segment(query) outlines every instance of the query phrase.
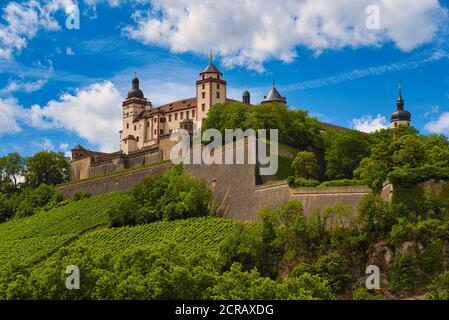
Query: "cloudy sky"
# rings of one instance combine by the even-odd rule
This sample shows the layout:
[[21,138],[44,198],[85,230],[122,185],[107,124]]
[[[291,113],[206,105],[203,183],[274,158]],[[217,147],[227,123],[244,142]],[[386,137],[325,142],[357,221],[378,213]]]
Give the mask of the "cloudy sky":
[[449,136],[449,71],[448,0],[442,0],[235,0],[231,1],[187,0],[41,0],[2,1],[0,5],[0,156],[15,151],[28,155],[40,150],[68,151],[76,142],[94,150],[115,151],[119,148],[118,134],[121,124],[121,103],[129,88],[134,72],[138,72],[145,95],[156,105],[195,95],[195,82],[208,61],[208,53],[212,49],[216,55],[215,62],[228,82],[228,96],[239,100],[243,89],[248,88],[252,94],[252,102],[259,102],[275,82],[292,107],[306,109],[320,120],[365,131],[371,131],[387,126],[397,98],[397,83],[401,81],[407,109],[412,112],[414,125],[424,134],[439,133]]

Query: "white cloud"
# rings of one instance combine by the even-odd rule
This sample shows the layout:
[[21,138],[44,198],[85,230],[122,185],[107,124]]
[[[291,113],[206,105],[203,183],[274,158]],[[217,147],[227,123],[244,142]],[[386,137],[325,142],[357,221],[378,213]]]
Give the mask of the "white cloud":
[[59,147],[60,147],[61,150],[66,151],[69,147],[70,146],[66,143],[61,143]]
[[62,30],[54,15],[59,11],[63,11],[67,14],[72,13],[75,8],[75,2],[72,0],[48,0],[42,1],[28,0],[19,3],[15,1],[9,2],[3,9],[2,19],[3,23],[0,23],[0,58],[11,59],[14,54],[21,51],[27,46],[29,41],[35,37],[40,29],[51,31]]
[[317,79],[294,83],[281,87],[282,91],[286,92],[291,91],[310,89],[323,87],[342,83],[372,76],[378,76],[386,74],[416,69],[426,65],[434,63],[442,60],[449,59],[449,52],[439,49],[430,49],[415,55],[405,61],[392,63],[383,65],[373,66],[363,69],[357,69],[339,74]]
[[72,48],[68,47],[66,49],[66,55],[69,56],[74,56],[75,54],[75,53]]
[[49,79],[40,79],[38,80],[29,82],[18,80],[20,81],[14,80],[9,80],[7,85],[2,89],[0,90],[0,94],[10,94],[12,93],[21,91],[27,93],[31,93],[39,90],[47,84],[48,80]]
[[84,89],[77,91],[75,95],[67,94],[62,95],[59,100],[52,100],[48,102],[46,106],[33,105],[30,114],[30,119],[31,125],[41,129],[62,128],[69,131],[74,132],[92,144],[98,145],[101,151],[108,152],[118,151],[119,145],[119,131],[122,125],[122,113],[121,104],[123,100],[119,92],[111,82],[103,82],[94,84]]
[[369,133],[388,128],[387,121],[386,117],[378,114],[376,118],[374,118],[370,115],[363,117],[359,119],[353,119],[352,122],[352,127],[357,130],[363,132]]
[[24,109],[19,105],[17,99],[0,99],[0,136],[4,134],[9,134],[16,133],[22,131],[18,123],[18,120],[23,117],[24,113]]
[[[167,47],[174,52],[191,52],[205,54],[212,48],[221,55],[224,66],[243,66],[262,71],[264,62],[271,59],[277,59],[288,63],[297,57],[296,46],[303,46],[319,54],[323,51],[348,47],[378,46],[393,41],[400,50],[409,51],[424,43],[431,41],[447,16],[447,11],[435,0],[410,1],[406,0],[332,0],[258,0],[212,1],[190,0],[147,0],[152,5],[148,11],[138,10],[133,16],[136,25],[124,28],[124,32],[131,38],[139,40],[145,43]],[[365,24],[367,17],[365,10],[371,4],[380,6],[381,30],[368,30]]]
[[34,141],[30,144],[34,147],[38,148],[39,150],[46,151],[52,151],[54,150],[54,146],[51,140],[47,138],[44,138],[39,141]]
[[439,105],[435,105],[431,107],[429,111],[425,112],[422,116],[424,118],[428,118],[436,114],[440,113],[440,107]]
[[449,134],[449,112],[443,112],[436,121],[432,121],[428,123],[425,125],[425,129],[432,133],[441,134]]

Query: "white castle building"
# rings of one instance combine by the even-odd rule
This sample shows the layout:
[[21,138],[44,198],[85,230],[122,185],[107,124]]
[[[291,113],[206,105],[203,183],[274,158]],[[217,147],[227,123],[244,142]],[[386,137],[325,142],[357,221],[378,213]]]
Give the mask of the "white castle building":
[[[196,96],[169,103],[156,107],[147,99],[142,91],[139,87],[139,80],[136,76],[132,81],[132,88],[129,92],[127,98],[123,103],[123,126],[120,132],[120,149],[126,154],[151,146],[158,145],[161,139],[182,128],[191,131],[196,131],[200,130],[203,120],[209,111],[215,104],[233,100],[227,98],[227,82],[223,79],[223,75],[212,62],[212,55],[209,64],[199,75],[199,79],[196,83]],[[286,99],[280,95],[274,84],[273,87],[262,103],[275,102],[286,103]],[[250,104],[250,94],[247,90],[243,93],[242,102]]]

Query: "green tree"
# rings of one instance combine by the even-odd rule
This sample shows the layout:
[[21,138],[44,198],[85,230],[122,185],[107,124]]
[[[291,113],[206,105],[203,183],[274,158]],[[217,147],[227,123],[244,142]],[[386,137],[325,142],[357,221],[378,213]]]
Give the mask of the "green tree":
[[40,184],[57,185],[68,181],[70,177],[70,164],[67,158],[61,153],[43,151],[38,153],[27,159],[26,164],[26,172],[25,176],[27,184],[32,187],[38,187]]
[[1,193],[0,194],[0,222],[4,222],[5,221],[14,215],[14,209],[10,199],[8,199],[8,197]]
[[301,178],[313,180],[317,179],[319,171],[319,166],[316,159],[314,152],[300,151],[292,163],[292,167],[295,172],[295,178]]
[[396,222],[396,218],[390,204],[384,200],[379,196],[374,194],[370,194],[365,196],[359,204],[357,210],[357,219],[362,231],[369,233],[386,233],[390,231],[392,226]]
[[407,135],[394,140],[391,145],[390,148],[392,152],[392,157],[391,159],[394,167],[416,168],[424,164],[426,157],[426,151],[424,145],[418,137],[411,135]]
[[339,132],[335,130],[330,130],[323,133],[323,137],[325,146],[326,175],[330,180],[347,179],[353,179],[353,172],[359,165],[362,159],[369,156],[371,147],[370,136],[356,131]]
[[14,189],[17,190],[19,182],[18,183],[18,178],[23,175],[25,168],[25,160],[20,154],[16,153],[11,153],[1,159],[0,165],[0,171],[2,171],[5,178],[12,181]]
[[214,105],[208,113],[207,117],[203,120],[202,129],[203,132],[208,129],[215,129],[219,130],[225,139],[225,129],[239,129],[246,130],[246,120],[249,112],[249,108],[246,104],[239,102],[230,102],[228,101],[226,102]]
[[129,192],[129,196],[118,203],[112,206],[109,212],[111,226],[117,227],[125,225],[131,225],[148,223],[159,220],[171,220],[184,219],[192,217],[206,216],[209,212],[209,206],[212,200],[212,193],[207,187],[206,182],[194,178],[185,173],[182,166],[174,166],[172,169],[162,174],[145,178],[139,183],[133,186]]

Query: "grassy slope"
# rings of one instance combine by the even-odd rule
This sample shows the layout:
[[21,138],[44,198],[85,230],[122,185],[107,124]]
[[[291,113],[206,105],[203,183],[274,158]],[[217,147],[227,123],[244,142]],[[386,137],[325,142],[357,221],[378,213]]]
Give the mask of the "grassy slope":
[[[107,211],[109,205],[121,199],[122,193],[113,194],[95,197],[71,203],[65,206],[45,212],[41,212],[31,217],[13,220],[0,225],[0,272],[7,264],[18,265],[31,265],[47,258],[61,247],[77,243],[86,245],[95,250],[106,253],[115,253],[132,246],[152,245],[165,241],[177,244],[184,252],[189,253],[196,251],[215,251],[232,228],[240,224],[244,224],[251,228],[252,223],[242,222],[219,218],[199,218],[170,222],[163,221],[151,224],[133,227],[110,229],[106,227],[108,222]],[[105,228],[99,229],[102,225]]]
[[47,212],[43,211],[33,216],[19,219],[14,219],[0,225],[0,271],[7,263],[14,264],[23,264],[27,265],[40,260],[46,257],[65,244],[74,240],[82,233],[95,228],[99,226],[106,225],[108,221],[106,212],[109,204],[121,198],[122,194],[111,194],[83,200],[71,203],[65,206],[54,209]]
[[133,227],[112,229],[99,230],[86,234],[79,239],[77,243],[89,246],[92,250],[104,253],[114,253],[133,246],[151,246],[166,242],[177,246],[183,253],[190,254],[196,252],[216,252],[226,235],[239,225],[243,224],[253,228],[253,223],[236,221],[222,218],[192,218],[192,219],[173,221],[170,222],[162,221],[150,224]]

